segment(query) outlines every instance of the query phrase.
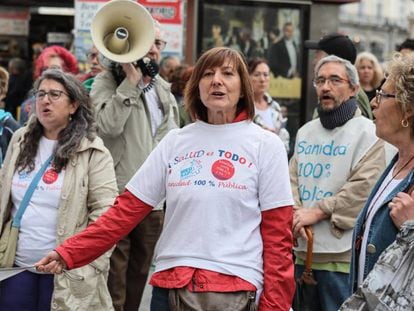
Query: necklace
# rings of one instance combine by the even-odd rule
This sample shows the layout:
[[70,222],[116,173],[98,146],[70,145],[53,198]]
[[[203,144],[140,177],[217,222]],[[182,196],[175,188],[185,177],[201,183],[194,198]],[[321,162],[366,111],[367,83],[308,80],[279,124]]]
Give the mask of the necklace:
[[366,223],[369,218],[371,214],[375,209],[374,207],[381,196],[390,184],[395,178],[400,173],[405,169],[414,158],[414,154],[396,173],[392,174],[391,178],[388,181],[377,196],[376,197],[374,201],[370,206],[370,208],[368,212],[365,216],[362,225],[360,233],[357,237],[355,241],[355,248],[358,252],[361,248],[362,241],[365,230]]

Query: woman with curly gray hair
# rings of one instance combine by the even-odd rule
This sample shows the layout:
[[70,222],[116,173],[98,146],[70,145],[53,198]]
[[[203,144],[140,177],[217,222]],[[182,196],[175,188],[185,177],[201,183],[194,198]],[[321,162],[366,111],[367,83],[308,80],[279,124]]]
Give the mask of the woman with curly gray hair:
[[[2,232],[7,221],[12,218],[14,224],[23,207],[25,194],[34,186],[34,190],[21,218],[14,266],[23,267],[30,267],[57,245],[95,220],[112,204],[117,193],[117,189],[112,158],[100,139],[96,135],[93,108],[85,89],[75,76],[56,70],[46,70],[34,84],[35,96],[35,113],[29,121],[27,126],[17,131],[12,138],[1,173],[0,186],[0,227]],[[81,308],[85,310],[111,310],[112,304],[106,283],[110,255],[107,253],[90,264],[70,273],[55,276],[36,273],[35,269],[30,269],[3,281],[0,288],[0,310],[49,310],[53,306],[66,311]]]
[[403,56],[397,52],[388,64],[386,80],[381,89],[377,91],[375,99],[371,100],[377,136],[396,147],[398,152],[390,163],[373,189],[365,206],[358,217],[354,232],[353,254],[351,265],[351,279],[352,292],[357,289],[373,268],[380,255],[395,239],[404,222],[414,218],[413,208],[414,200],[411,196],[414,182],[414,56]]

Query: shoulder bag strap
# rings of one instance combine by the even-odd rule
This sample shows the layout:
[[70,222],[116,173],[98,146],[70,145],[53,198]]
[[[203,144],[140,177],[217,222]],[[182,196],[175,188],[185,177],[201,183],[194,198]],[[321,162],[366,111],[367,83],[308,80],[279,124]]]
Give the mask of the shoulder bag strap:
[[13,220],[12,226],[17,228],[21,227],[20,226],[21,219],[28,205],[36,187],[39,183],[40,179],[51,162],[53,158],[53,155],[51,155],[36,174],[33,179],[25,193],[25,194],[21,202],[17,212]]

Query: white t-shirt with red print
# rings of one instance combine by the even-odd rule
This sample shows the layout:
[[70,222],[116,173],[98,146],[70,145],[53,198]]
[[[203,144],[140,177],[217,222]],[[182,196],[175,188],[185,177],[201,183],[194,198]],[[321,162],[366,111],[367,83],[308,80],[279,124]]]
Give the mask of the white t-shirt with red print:
[[139,199],[152,206],[156,206],[165,196],[167,201],[164,228],[158,243],[156,253],[156,272],[179,266],[186,266],[210,270],[239,277],[253,284],[260,290],[263,282],[262,241],[260,232],[261,212],[267,210],[293,204],[288,172],[288,164],[285,149],[279,137],[249,121],[245,121],[222,125],[213,125],[198,121],[181,129],[170,131],[154,150],[139,170],[125,187]]
[[[59,204],[64,175],[64,169],[58,175],[49,165],[39,182],[22,217],[15,262],[19,266],[29,266],[35,263],[56,247],[56,228]],[[32,180],[45,161],[49,158],[52,153],[57,141],[41,137],[35,160],[35,169],[29,173],[26,170],[20,173],[16,170],[13,177],[11,190],[13,207],[12,212],[13,218]]]

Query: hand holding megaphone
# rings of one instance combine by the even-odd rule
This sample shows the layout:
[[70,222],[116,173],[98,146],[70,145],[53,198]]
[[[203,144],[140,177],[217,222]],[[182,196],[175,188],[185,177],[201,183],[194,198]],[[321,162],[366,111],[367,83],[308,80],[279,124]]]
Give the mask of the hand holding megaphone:
[[142,73],[140,68],[139,67],[135,67],[133,63],[122,63],[121,66],[126,76],[126,77],[132,85],[137,86],[142,77]]

